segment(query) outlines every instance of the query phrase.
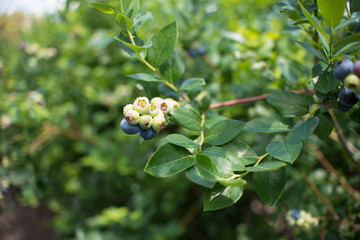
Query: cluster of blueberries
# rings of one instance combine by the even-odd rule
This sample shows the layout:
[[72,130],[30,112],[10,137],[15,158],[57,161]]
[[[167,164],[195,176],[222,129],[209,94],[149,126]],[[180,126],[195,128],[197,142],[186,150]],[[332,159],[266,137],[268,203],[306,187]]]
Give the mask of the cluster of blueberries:
[[155,137],[160,130],[166,127],[166,122],[165,118],[174,107],[179,107],[179,103],[171,98],[163,99],[159,97],[156,97],[150,100],[146,97],[137,97],[133,104],[127,104],[123,109],[123,113],[126,117],[121,121],[120,126],[123,132],[127,134],[133,135],[138,133],[145,140],[149,140]]
[[289,225],[295,227],[299,227],[305,230],[307,230],[313,227],[314,227],[318,226],[319,222],[317,218],[314,217],[309,213],[303,210],[293,209],[289,211],[288,211],[286,215],[286,219]]
[[356,61],[354,64],[351,60],[345,59],[338,62],[334,67],[333,71],[333,75],[337,78],[343,83],[345,87],[339,92],[339,96],[338,109],[343,112],[347,112],[359,101],[360,97],[358,94],[360,90],[359,88],[360,68],[360,61]]

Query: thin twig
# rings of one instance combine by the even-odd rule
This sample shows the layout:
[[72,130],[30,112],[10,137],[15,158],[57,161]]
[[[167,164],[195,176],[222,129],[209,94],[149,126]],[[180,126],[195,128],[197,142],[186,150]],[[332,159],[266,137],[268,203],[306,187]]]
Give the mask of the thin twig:
[[[231,106],[239,104],[242,104],[249,103],[266,99],[269,94],[265,94],[261,95],[252,97],[246,98],[237,99],[223,102],[211,104],[209,108],[212,109],[223,107]],[[295,90],[291,92],[293,92],[299,94],[311,94],[315,93],[313,91],[301,90]]]

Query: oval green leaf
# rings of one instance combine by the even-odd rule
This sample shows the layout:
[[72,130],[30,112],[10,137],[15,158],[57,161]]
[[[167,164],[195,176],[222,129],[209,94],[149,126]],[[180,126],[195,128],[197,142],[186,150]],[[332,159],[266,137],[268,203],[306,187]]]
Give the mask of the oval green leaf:
[[205,85],[205,80],[202,78],[192,78],[185,80],[182,84],[180,88],[181,91],[186,91],[203,86]]
[[272,142],[266,147],[267,152],[272,156],[282,161],[284,161],[292,164],[296,159],[300,153],[302,146],[302,139],[296,134],[290,133],[292,134],[287,135],[284,139]]
[[343,0],[318,0],[317,4],[323,18],[328,25],[332,27],[336,26],[341,20],[343,16],[345,9],[345,1]]
[[128,75],[128,77],[138,80],[149,82],[162,82],[162,80],[156,76],[150,74],[142,73],[138,73],[136,74]]
[[114,15],[118,13],[118,12],[115,8],[110,5],[102,3],[90,3],[90,5],[91,5],[98,10],[104,13],[109,14],[114,14]]
[[289,129],[288,126],[279,121],[275,119],[269,118],[258,118],[250,121],[245,124],[244,131],[267,133],[286,132],[290,130]]
[[218,210],[227,207],[231,206],[237,202],[241,197],[243,193],[244,187],[242,186],[224,186],[220,184],[218,184],[212,189],[208,189],[205,194],[204,203],[204,211],[209,211]]
[[225,119],[227,120],[220,121],[211,126],[211,128],[206,131],[205,136],[205,143],[207,143],[211,145],[220,145],[224,144],[228,142],[238,135],[243,129],[245,124],[242,122],[237,120],[231,119]]
[[177,107],[179,108],[174,108],[170,113],[181,126],[190,130],[197,131],[201,131],[201,117],[199,113],[193,109],[191,108]]
[[120,26],[122,30],[126,31],[130,31],[132,29],[133,25],[130,19],[126,16],[122,14],[119,13],[117,14],[115,19],[119,26]]
[[179,134],[172,134],[162,139],[165,141],[178,146],[189,148],[194,148],[201,147],[201,145],[195,143],[195,142],[188,138],[183,135]]
[[203,178],[195,167],[191,167],[185,171],[185,174],[188,179],[196,184],[200,185],[204,187],[211,188],[213,188],[216,182],[210,182],[206,180]]

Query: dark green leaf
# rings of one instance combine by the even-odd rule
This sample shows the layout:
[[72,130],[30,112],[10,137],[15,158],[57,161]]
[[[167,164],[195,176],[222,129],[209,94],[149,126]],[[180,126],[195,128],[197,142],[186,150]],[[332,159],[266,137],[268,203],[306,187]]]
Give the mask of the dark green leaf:
[[203,78],[191,78],[186,80],[182,83],[182,84],[180,88],[181,91],[187,91],[195,88],[200,87],[205,85],[205,82]]
[[179,108],[174,108],[170,113],[180,125],[181,125],[185,128],[195,131],[201,131],[201,117],[199,113],[193,109],[192,108],[188,108],[178,107]]
[[314,117],[309,119],[300,121],[293,127],[293,132],[297,134],[303,141],[307,140],[308,138],[313,132],[318,124],[319,120],[319,118],[318,117]]
[[160,66],[160,71],[163,77],[168,81],[172,83],[173,83],[178,80],[185,71],[185,62],[183,57],[180,51],[176,49],[171,57],[164,63]]
[[177,134],[172,134],[162,139],[172,144],[188,148],[192,148],[201,147],[201,145],[195,143],[195,142],[188,138],[183,135]]
[[225,119],[227,120],[220,121],[214,124],[210,129],[206,131],[205,136],[205,143],[207,143],[213,145],[221,145],[228,142],[235,137],[241,132],[244,127],[244,123],[240,121],[232,119]]
[[292,164],[296,159],[300,153],[302,146],[302,141],[300,137],[296,134],[290,133],[284,139],[272,142],[266,147],[267,152],[272,156],[282,161],[288,162]]
[[323,71],[323,68],[320,62],[316,63],[318,64],[315,64],[312,70],[312,78],[314,78],[320,76],[320,75]]
[[322,93],[327,93],[336,88],[341,83],[337,78],[333,76],[332,72],[325,71],[321,74],[320,75],[318,80],[315,84],[315,89]]
[[330,114],[328,112],[322,113],[318,112],[315,116],[319,118],[319,122],[318,125],[315,130],[315,133],[319,138],[324,139],[328,137],[332,131],[334,127],[334,124]]
[[128,75],[128,77],[139,80],[149,82],[162,82],[162,80],[156,76],[150,74],[142,73],[138,73],[136,74]]
[[268,95],[267,99],[268,103],[272,105],[274,108],[278,110],[281,115],[282,116],[286,118],[287,117],[302,116],[308,113],[308,103],[305,97],[300,95],[293,92],[276,92]]
[[204,154],[210,158],[215,165],[217,169],[219,178],[228,178],[232,176],[234,171],[238,170],[239,171],[243,170],[244,166],[240,160],[233,153],[227,149],[222,147],[212,147],[204,150],[203,153]]
[[223,120],[228,119],[221,115],[216,115],[212,117],[211,117],[207,119],[206,118],[205,125],[204,123],[205,128],[209,128],[216,123]]
[[228,149],[238,158],[242,164],[242,165],[239,165],[239,166],[241,169],[235,169],[235,165],[234,168],[234,170],[240,170],[242,169],[242,166],[243,164],[245,166],[254,163],[258,160],[258,157],[251,147],[249,146],[248,145],[237,138],[236,138],[223,146]]
[[258,165],[254,167],[248,167],[247,166],[246,171],[253,172],[261,172],[277,170],[278,169],[286,166],[286,163],[280,161],[276,161],[272,160],[273,161],[266,161],[262,162]]
[[360,124],[360,108],[358,108],[349,115],[351,119],[352,120],[357,123]]
[[115,19],[118,24],[121,28],[121,29],[125,31],[129,31],[131,30],[133,26],[131,20],[126,16],[122,14],[119,13],[117,14]]
[[91,5],[98,10],[104,13],[108,14],[112,14],[116,15],[118,12],[115,8],[110,5],[102,3],[90,3],[90,5]]
[[340,49],[350,44],[359,42],[360,40],[360,33],[356,33],[358,34],[354,34],[344,38],[340,38],[339,41],[334,43],[334,48],[336,49]]
[[148,49],[147,59],[149,63],[153,65],[155,67],[157,67],[163,63],[168,60],[168,59],[173,53],[177,40],[178,35],[177,26],[176,22],[173,22],[162,29],[156,33],[154,35],[151,40],[152,42],[152,47]]
[[191,155],[189,151],[184,148],[167,143],[158,148],[149,160],[145,168],[146,172],[156,177],[169,177],[174,175],[182,171],[183,171],[192,166],[196,163],[195,157]]
[[203,154],[197,154],[196,157],[196,162],[195,167],[202,178],[210,182],[216,182],[218,173],[217,169],[215,165],[209,157]]
[[245,124],[244,131],[257,132],[268,133],[281,132],[285,132],[289,131],[289,130],[288,126],[279,121],[275,119],[267,118],[258,118],[250,121]]
[[214,186],[216,182],[210,182],[206,180],[203,178],[195,167],[188,168],[185,172],[186,175],[189,180],[197,184],[205,187],[210,188],[214,187]]
[[360,11],[360,1],[358,0],[350,0],[350,7],[351,13],[353,13],[359,11]]
[[287,179],[286,172],[284,168],[281,168],[275,171],[261,172],[257,172],[253,174],[253,182],[255,190],[259,197],[267,204],[272,207],[278,200],[280,197],[285,187]]
[[236,203],[241,197],[243,193],[244,187],[242,186],[238,186],[234,187],[230,186],[227,187],[220,184],[218,184],[212,189],[208,189],[205,194],[204,203],[204,211],[208,211],[217,210],[227,207],[228,207]]
[[137,15],[139,11],[140,5],[139,0],[131,0],[127,7],[126,8],[125,15],[131,19],[131,20],[135,18]]
[[328,25],[332,27],[336,26],[341,20],[343,16],[345,9],[345,1],[343,0],[318,0],[317,3],[319,9],[323,18]]
[[319,59],[325,62],[326,63],[328,62],[326,56],[322,53],[316,49],[305,43],[303,42],[297,41],[295,41],[303,47],[308,51]]

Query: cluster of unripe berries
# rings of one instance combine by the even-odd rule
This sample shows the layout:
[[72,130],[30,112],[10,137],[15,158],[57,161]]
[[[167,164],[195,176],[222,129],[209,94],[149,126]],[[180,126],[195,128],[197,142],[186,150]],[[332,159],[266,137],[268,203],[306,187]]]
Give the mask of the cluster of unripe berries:
[[339,92],[339,100],[338,109],[343,112],[347,112],[359,101],[360,97],[358,94],[360,93],[360,85],[359,87],[360,79],[360,61],[356,61],[354,64],[351,60],[345,59],[336,64],[333,69],[333,73],[335,77],[342,81],[345,87]]
[[179,107],[179,103],[171,98],[163,99],[158,97],[152,98],[150,102],[147,97],[137,97],[133,104],[127,104],[123,109],[123,113],[125,117],[121,122],[120,126],[123,132],[131,135],[139,133],[140,136],[145,140],[149,140],[155,137],[160,130],[166,127],[166,120],[165,118],[174,107]]
[[313,227],[316,227],[319,223],[318,219],[314,218],[311,214],[308,213],[303,210],[294,209],[289,211],[288,211],[286,215],[286,219],[289,225],[294,227],[296,226],[302,228],[302,229],[307,230]]

